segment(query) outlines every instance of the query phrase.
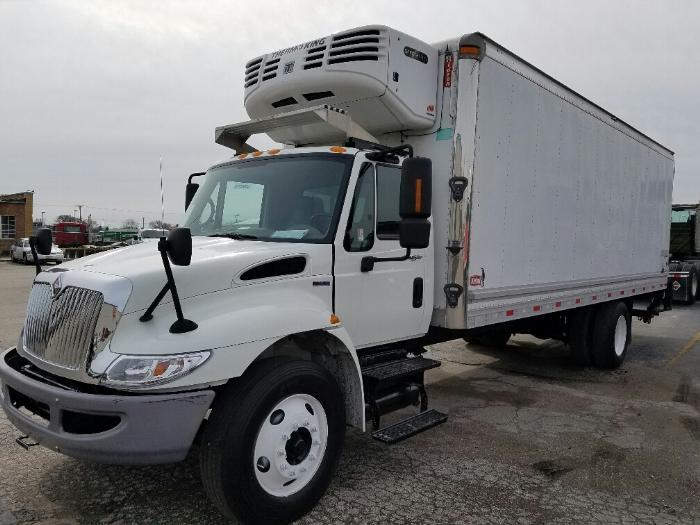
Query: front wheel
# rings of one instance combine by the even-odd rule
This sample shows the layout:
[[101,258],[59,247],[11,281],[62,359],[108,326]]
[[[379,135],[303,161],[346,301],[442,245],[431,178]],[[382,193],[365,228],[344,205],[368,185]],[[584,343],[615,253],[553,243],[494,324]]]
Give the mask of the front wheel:
[[208,495],[225,516],[253,523],[286,523],[307,513],[327,489],[337,464],[345,434],[345,409],[342,395],[336,382],[327,370],[314,362],[278,358],[263,361],[248,372],[235,384],[218,396],[204,430],[200,461],[203,484]]

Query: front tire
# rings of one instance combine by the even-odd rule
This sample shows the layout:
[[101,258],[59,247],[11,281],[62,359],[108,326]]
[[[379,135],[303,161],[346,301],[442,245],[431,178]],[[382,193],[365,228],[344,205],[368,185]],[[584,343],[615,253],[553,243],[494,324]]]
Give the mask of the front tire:
[[212,501],[226,517],[253,523],[287,523],[307,513],[326,491],[336,467],[345,435],[345,407],[339,387],[328,371],[314,362],[280,358],[264,360],[256,365],[237,382],[218,396],[204,430],[200,460],[201,475],[205,490]]
[[594,363],[598,368],[609,369],[618,368],[624,360],[631,340],[631,317],[627,306],[621,301],[599,305],[595,314],[592,330],[592,355]]

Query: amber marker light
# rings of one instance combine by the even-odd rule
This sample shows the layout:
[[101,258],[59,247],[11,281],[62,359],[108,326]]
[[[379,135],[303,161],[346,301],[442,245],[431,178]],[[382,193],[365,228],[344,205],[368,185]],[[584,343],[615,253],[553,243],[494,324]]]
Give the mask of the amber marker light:
[[331,152],[336,153],[344,153],[347,151],[346,148],[339,146],[333,146],[329,148]]
[[341,321],[339,317],[334,313],[330,315],[330,323],[334,325],[340,324]]
[[415,213],[422,213],[422,179],[419,178],[415,180],[416,187],[415,188]]
[[459,53],[460,57],[467,57],[478,58],[480,53],[480,49],[478,46],[468,45],[460,46]]

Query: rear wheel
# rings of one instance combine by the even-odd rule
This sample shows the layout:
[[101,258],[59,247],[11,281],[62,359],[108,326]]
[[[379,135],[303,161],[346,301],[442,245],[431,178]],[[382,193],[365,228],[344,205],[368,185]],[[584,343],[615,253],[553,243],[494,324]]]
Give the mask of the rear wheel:
[[327,489],[336,466],[345,434],[345,407],[339,387],[328,371],[313,362],[279,358],[262,361],[229,389],[218,396],[204,431],[200,462],[203,484],[208,495],[225,516],[253,523],[286,523],[307,513]]
[[619,367],[624,360],[631,338],[631,319],[629,310],[623,302],[612,302],[600,305],[595,313],[592,329],[592,356],[594,364],[599,368],[612,369]]
[[568,325],[568,343],[573,358],[576,363],[582,366],[589,366],[593,363],[592,356],[592,332],[591,328],[594,311],[591,307],[575,309],[569,316]]

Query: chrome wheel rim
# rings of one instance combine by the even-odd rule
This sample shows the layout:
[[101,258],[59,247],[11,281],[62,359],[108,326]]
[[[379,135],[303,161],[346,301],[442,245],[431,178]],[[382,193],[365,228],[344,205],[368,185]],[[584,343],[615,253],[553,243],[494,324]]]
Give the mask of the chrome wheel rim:
[[268,494],[278,497],[286,497],[299,491],[309,484],[318,470],[326,451],[328,434],[328,426],[326,413],[322,405],[315,397],[305,394],[295,394],[278,402],[262,423],[256,436],[253,459],[253,467],[258,483]]
[[619,358],[623,353],[626,345],[627,333],[627,320],[624,315],[620,315],[617,320],[615,329],[614,346],[615,353]]

